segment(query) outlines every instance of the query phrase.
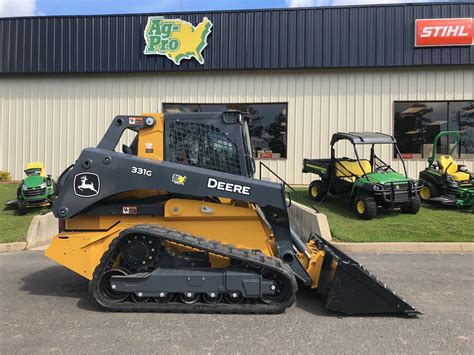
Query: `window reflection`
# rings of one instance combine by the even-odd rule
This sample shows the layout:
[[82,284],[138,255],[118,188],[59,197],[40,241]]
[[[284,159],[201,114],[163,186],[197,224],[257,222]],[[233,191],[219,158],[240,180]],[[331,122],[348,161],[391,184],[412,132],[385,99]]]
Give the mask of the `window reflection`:
[[[473,158],[474,154],[474,102],[395,102],[394,107],[395,114],[394,119],[394,135],[398,142],[401,153],[407,159],[425,159],[431,155],[432,146],[434,139],[438,133],[448,130],[463,131],[461,142],[455,157],[467,159]],[[453,137],[446,136],[442,138],[437,150],[437,154],[447,154],[454,143]]]
[[163,106],[164,112],[174,113],[181,112],[221,112],[229,110],[237,110],[246,113],[250,116],[249,129],[253,152],[252,153],[255,158],[266,159],[278,159],[287,157],[287,103],[257,104],[173,104],[165,103]]

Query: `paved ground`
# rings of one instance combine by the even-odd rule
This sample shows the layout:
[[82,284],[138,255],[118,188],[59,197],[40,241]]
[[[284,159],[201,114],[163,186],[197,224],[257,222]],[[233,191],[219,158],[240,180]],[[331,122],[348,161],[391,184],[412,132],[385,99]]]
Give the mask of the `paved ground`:
[[0,255],[0,353],[107,353],[111,352],[128,353],[300,353],[467,353],[473,349],[474,320],[474,254],[360,254],[355,257],[425,314],[416,319],[389,317],[341,317],[325,311],[320,300],[309,292],[299,292],[296,304],[284,314],[267,316],[176,314],[115,314],[101,311],[87,293],[87,281],[45,258],[41,252],[21,252]]

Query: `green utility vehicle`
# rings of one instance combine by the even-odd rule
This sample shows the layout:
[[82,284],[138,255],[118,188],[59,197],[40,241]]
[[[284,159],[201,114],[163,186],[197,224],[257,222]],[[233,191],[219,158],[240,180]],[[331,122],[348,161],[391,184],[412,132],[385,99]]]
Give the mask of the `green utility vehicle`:
[[[303,173],[315,173],[321,178],[310,183],[308,191],[310,198],[316,201],[322,201],[328,193],[347,196],[354,207],[356,215],[363,219],[370,220],[376,216],[378,206],[390,209],[399,207],[403,213],[417,214],[421,205],[419,194],[422,185],[421,181],[416,181],[407,177],[405,164],[398,148],[396,140],[392,136],[380,133],[344,133],[338,132],[333,135],[331,141],[331,159],[304,159],[303,166]],[[404,168],[404,174],[400,174],[376,155],[375,150],[375,145],[392,145]],[[352,144],[356,159],[345,158],[336,158],[334,146],[339,140],[347,140]],[[370,145],[370,159],[360,159],[356,148],[361,145]]]
[[51,176],[45,173],[44,165],[40,162],[28,163],[25,173],[28,176],[22,180],[17,190],[17,199],[6,202],[6,206],[12,208],[16,208],[19,215],[23,215],[27,212],[27,208],[50,206],[52,201],[52,198],[56,192],[55,183]]
[[[445,205],[453,205],[459,207],[472,207],[474,195],[474,176],[464,165],[460,165],[455,162],[452,156],[460,142],[461,136],[461,132],[457,131],[443,131],[436,136],[433,144],[432,153],[428,160],[428,165],[419,175],[420,179],[423,180],[423,186],[420,192],[420,196],[423,200],[427,200],[439,202]],[[452,137],[456,140],[450,150],[448,155],[439,155],[437,158],[437,150],[442,137]]]

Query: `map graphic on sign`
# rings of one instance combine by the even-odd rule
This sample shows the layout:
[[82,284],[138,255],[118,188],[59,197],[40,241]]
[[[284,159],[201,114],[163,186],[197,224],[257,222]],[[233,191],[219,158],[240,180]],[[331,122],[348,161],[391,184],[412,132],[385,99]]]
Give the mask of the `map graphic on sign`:
[[178,19],[167,19],[161,17],[149,17],[144,32],[144,36],[146,44],[144,51],[144,55],[163,55],[172,60],[175,64],[180,65],[181,60],[186,59],[194,58],[201,64],[205,63],[201,52],[207,45],[207,38],[210,33],[213,25],[210,20],[206,17],[195,27],[189,22]]

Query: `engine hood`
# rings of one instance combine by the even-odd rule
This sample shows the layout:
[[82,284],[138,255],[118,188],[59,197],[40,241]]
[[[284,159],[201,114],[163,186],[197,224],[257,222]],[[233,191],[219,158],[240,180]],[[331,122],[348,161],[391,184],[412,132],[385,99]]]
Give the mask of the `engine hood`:
[[43,183],[45,178],[41,176],[27,176],[23,181],[23,183],[26,187],[30,188],[39,187],[39,185]]
[[371,183],[377,183],[384,184],[394,182],[407,182],[412,180],[403,175],[397,172],[386,172],[382,173],[376,172],[378,173],[371,173],[367,174],[369,178],[369,180],[368,180],[364,177],[360,179],[360,180]]

